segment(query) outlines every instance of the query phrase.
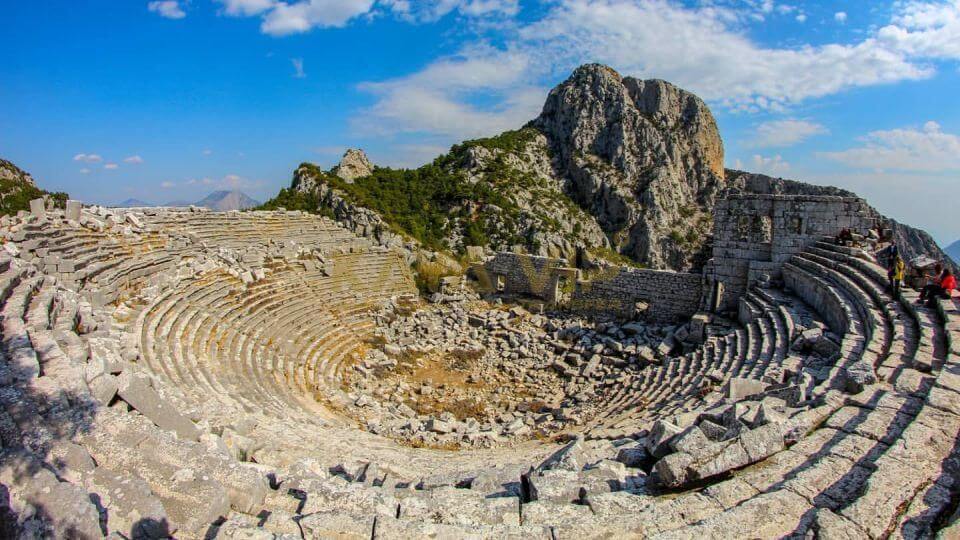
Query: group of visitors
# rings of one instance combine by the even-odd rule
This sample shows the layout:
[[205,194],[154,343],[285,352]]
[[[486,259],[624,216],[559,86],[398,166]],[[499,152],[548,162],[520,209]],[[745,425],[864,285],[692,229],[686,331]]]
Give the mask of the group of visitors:
[[[917,303],[926,303],[928,307],[935,307],[937,299],[949,299],[957,286],[956,278],[950,269],[941,263],[936,263],[933,274],[928,274],[924,277],[931,281],[921,289]],[[887,269],[890,290],[893,294],[899,296],[906,271],[906,265],[895,242],[893,242],[880,252],[880,257]]]

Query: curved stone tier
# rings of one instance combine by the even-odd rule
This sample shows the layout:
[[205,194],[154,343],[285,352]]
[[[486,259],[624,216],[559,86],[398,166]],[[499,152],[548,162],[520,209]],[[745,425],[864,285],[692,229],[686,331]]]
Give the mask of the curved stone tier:
[[[344,383],[382,336],[382,308],[417,292],[405,263],[393,252],[372,247],[328,220],[300,213],[120,212],[90,207],[76,221],[52,211],[42,221],[25,215],[3,229],[7,240],[0,255],[0,315],[2,322],[0,377],[0,475],[4,536],[98,538],[114,532],[130,538],[407,538],[411,537],[492,538],[828,538],[951,537],[959,493],[956,443],[960,427],[960,312],[953,300],[940,301],[936,310],[918,305],[911,290],[896,298],[885,288],[886,272],[864,251],[819,241],[782,266],[782,283],[750,289],[740,300],[738,322],[713,321],[698,348],[664,341],[644,362],[563,366],[569,393],[590,382],[592,415],[551,441],[520,437],[491,448],[454,451],[412,447],[367,431],[347,411],[358,398]],[[547,327],[536,335],[560,348],[564,332]],[[456,325],[437,331],[453,341],[468,327]],[[496,334],[507,323],[488,323]],[[622,340],[613,330],[604,342]]]

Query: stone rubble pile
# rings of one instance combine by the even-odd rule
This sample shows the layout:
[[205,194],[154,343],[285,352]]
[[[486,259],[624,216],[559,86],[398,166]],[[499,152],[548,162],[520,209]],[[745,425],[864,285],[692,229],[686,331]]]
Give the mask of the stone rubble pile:
[[637,371],[664,358],[679,345],[675,328],[638,323],[593,322],[563,314],[535,315],[520,307],[490,309],[482,301],[446,300],[441,304],[403,314],[408,309],[391,302],[376,316],[375,347],[354,367],[357,376],[351,378],[350,411],[372,432],[428,446],[490,446],[507,440],[546,436],[580,425],[594,413],[597,394],[604,391],[604,382],[622,376],[624,371]]

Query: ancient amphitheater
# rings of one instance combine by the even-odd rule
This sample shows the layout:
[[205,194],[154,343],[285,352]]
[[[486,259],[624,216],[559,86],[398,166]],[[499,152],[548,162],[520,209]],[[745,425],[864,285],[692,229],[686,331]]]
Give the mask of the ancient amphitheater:
[[[372,245],[325,218],[290,211],[213,213],[195,210],[116,210],[69,203],[65,211],[43,208],[0,220],[5,242],[0,253],[2,336],[0,423],[3,534],[19,538],[553,538],[951,538],[960,493],[956,448],[960,426],[960,313],[954,301],[941,301],[935,310],[916,304],[912,290],[894,298],[885,288],[886,274],[873,257],[872,218],[859,201],[834,197],[730,196],[716,208],[714,258],[701,276],[618,270],[610,279],[571,284],[572,297],[550,299],[602,311],[605,297],[646,304],[648,320],[634,322],[480,301],[469,289],[449,290],[429,303],[419,300],[407,263],[396,252]],[[561,262],[513,259],[529,265],[518,278],[495,266],[510,258],[494,257],[475,268],[505,290],[573,277]],[[838,245],[825,239],[844,226],[858,231],[857,245]]]

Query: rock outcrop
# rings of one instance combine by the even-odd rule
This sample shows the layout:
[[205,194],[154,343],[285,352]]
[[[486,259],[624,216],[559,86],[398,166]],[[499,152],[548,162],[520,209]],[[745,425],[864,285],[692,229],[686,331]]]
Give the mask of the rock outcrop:
[[709,219],[696,220],[696,215],[708,212],[724,181],[723,147],[715,121],[706,104],[696,96],[664,81],[625,78],[606,66],[591,64],[578,68],[569,79],[551,91],[540,116],[530,124],[546,135],[569,194],[599,222],[615,249],[650,267],[689,269],[692,255],[703,245],[709,227]]
[[9,161],[0,158],[0,180],[17,182],[36,187],[35,182],[31,175],[21,169]]
[[343,156],[338,165],[331,171],[349,183],[358,178],[370,175],[373,171],[374,167],[363,150],[357,149],[348,149]]

